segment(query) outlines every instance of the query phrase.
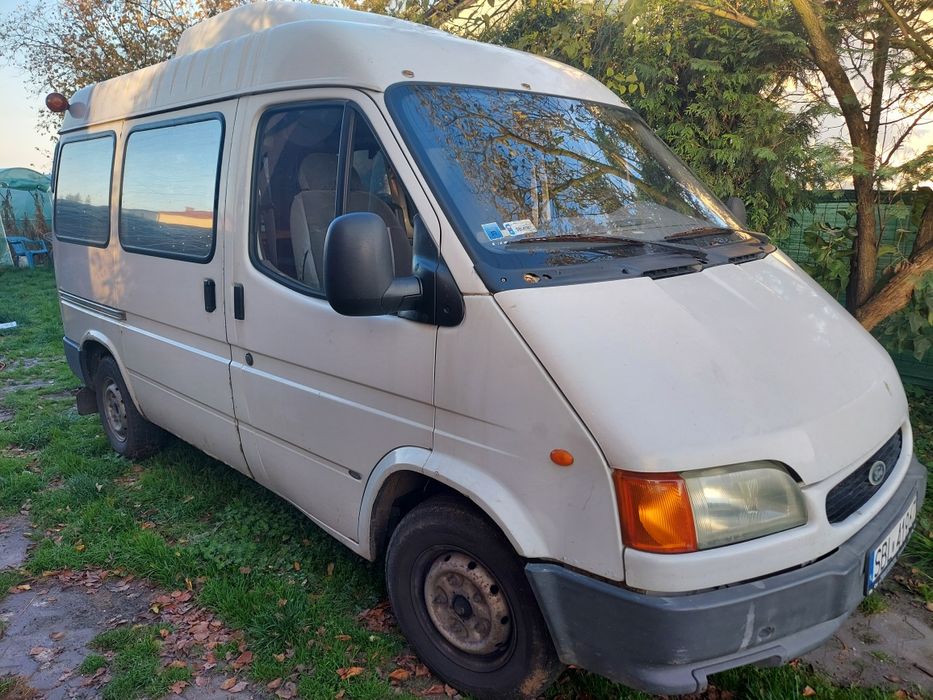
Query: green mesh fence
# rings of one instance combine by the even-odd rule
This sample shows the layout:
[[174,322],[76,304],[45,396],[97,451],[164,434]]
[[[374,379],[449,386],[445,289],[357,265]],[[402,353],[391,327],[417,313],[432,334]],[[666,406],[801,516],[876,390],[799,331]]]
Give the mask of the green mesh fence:
[[[834,228],[846,228],[848,216],[854,215],[856,197],[851,189],[819,194],[812,209],[795,213],[791,217],[790,233],[776,244],[802,267],[813,261],[804,239],[804,233],[815,223],[823,223]],[[876,215],[878,228],[882,233],[881,246],[895,246],[901,256],[909,255],[916,235],[916,225],[910,221],[915,192],[901,193],[882,193]],[[905,382],[933,390],[933,352],[928,352],[920,362],[910,353],[892,353],[896,366]],[[879,257],[877,275],[881,274],[893,261],[898,253],[890,252]]]

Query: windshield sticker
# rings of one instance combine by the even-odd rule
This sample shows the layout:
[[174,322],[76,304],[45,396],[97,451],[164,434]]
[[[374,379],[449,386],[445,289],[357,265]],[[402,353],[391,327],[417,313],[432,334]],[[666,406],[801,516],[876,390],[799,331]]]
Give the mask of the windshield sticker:
[[503,226],[509,236],[520,236],[533,234],[537,232],[537,229],[531,221],[527,219],[504,222]]
[[496,222],[482,224],[482,229],[489,240],[497,240],[503,238],[504,234]]

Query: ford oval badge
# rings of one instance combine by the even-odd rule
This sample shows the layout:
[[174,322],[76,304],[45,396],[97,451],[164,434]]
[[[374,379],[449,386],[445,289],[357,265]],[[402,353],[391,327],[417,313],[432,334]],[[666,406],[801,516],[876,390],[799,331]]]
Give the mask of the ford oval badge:
[[878,486],[885,478],[887,467],[884,461],[878,460],[871,465],[868,475],[868,481],[873,486]]

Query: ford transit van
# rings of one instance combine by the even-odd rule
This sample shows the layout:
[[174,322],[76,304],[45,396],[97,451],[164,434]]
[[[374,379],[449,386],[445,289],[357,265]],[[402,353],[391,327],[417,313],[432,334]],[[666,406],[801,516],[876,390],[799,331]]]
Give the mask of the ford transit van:
[[686,693],[704,689],[709,674],[741,665],[784,663],[824,642],[888,572],[906,542],[924,497],[926,469],[915,459],[905,391],[887,354],[831,296],[710,192],[612,91],[585,74],[562,64],[389,18],[330,7],[270,2],[233,9],[186,30],[171,60],[49,100],[65,112],[55,164],[55,257],[68,363],[84,384],[78,410],[98,413],[113,449],[132,459],[151,453],[170,432],[279,494],[361,557],[384,560],[389,599],[402,631],[423,661],[448,684],[479,697],[533,697],[569,663],[653,693]]

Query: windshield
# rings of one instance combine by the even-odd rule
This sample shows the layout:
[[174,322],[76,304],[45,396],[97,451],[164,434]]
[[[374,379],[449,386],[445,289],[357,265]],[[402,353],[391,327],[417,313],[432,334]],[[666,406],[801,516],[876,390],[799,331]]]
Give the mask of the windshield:
[[[629,109],[554,96],[488,88],[432,84],[401,84],[389,89],[388,102],[405,138],[485,280],[497,288],[514,273],[597,264],[599,279],[623,274],[634,258],[679,256],[685,264],[705,260],[705,251],[717,245],[758,239],[739,231],[729,212]],[[559,273],[572,278],[569,270],[559,269]]]

